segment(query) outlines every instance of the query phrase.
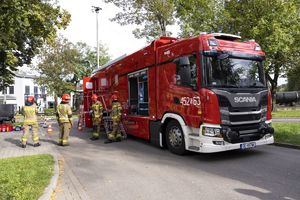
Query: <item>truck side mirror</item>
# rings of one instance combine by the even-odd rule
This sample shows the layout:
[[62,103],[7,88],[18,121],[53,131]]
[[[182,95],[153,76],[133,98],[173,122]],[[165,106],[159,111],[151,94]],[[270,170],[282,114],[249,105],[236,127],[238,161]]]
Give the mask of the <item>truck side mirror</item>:
[[223,60],[229,57],[229,55],[224,53],[225,54],[219,54],[217,58],[219,59],[217,60]]

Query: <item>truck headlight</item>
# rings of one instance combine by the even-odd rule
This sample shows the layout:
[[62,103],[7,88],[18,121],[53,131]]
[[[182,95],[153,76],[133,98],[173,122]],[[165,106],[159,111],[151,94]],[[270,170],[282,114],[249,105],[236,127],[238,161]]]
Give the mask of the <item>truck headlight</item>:
[[207,127],[203,127],[202,131],[202,135],[212,137],[221,137],[221,132],[220,128]]

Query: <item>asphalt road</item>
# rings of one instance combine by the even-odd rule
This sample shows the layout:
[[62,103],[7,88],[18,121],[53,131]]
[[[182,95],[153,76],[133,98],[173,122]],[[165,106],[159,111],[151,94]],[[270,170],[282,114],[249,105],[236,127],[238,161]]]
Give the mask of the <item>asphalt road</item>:
[[89,134],[82,132],[76,134],[74,130],[70,141],[71,147],[60,147],[59,149],[69,167],[77,178],[83,189],[91,199],[128,200],[160,200],[164,199],[181,200],[209,199],[228,200],[249,200],[253,199],[270,200],[282,199],[291,200],[300,200],[300,150],[291,149],[269,145],[245,151],[234,151],[212,154],[198,154],[192,153],[185,156],[178,156],[170,153],[169,151],[157,148],[142,140],[131,138],[119,143],[103,144],[104,139],[92,142],[88,138]]

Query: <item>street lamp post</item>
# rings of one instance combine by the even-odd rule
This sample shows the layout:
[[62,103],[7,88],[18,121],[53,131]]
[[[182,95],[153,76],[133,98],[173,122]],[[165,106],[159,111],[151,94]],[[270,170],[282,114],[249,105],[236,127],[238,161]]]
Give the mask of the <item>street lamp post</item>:
[[99,46],[98,31],[98,14],[101,9],[102,11],[102,8],[96,6],[92,6],[92,11],[96,13],[96,38],[97,42],[96,40],[97,44],[97,68],[99,68]]

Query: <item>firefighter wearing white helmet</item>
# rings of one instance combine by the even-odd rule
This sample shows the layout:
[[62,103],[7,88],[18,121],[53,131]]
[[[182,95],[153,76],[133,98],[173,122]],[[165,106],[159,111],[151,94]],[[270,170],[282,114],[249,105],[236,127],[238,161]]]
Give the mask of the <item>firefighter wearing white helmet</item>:
[[40,146],[39,139],[38,131],[37,112],[37,107],[35,103],[34,102],[34,97],[32,96],[28,96],[26,100],[25,107],[24,105],[22,109],[22,113],[24,116],[24,122],[23,127],[24,125],[24,131],[23,135],[21,139],[21,146],[22,148],[26,148],[29,132],[30,126],[32,129],[32,134],[33,146],[36,147]]
[[70,130],[72,126],[72,112],[71,108],[69,104],[70,99],[70,95],[68,94],[63,94],[61,103],[58,105],[57,110],[57,114],[56,112],[58,122],[60,127],[59,141],[59,145],[62,146],[68,146],[69,144],[68,140],[69,138]]
[[122,107],[119,101],[118,100],[118,96],[115,94],[113,94],[111,98],[112,102],[112,110],[111,114],[113,123],[113,130],[108,134],[108,138],[105,142],[105,143],[120,142],[121,140],[120,126],[121,120],[122,111]]

